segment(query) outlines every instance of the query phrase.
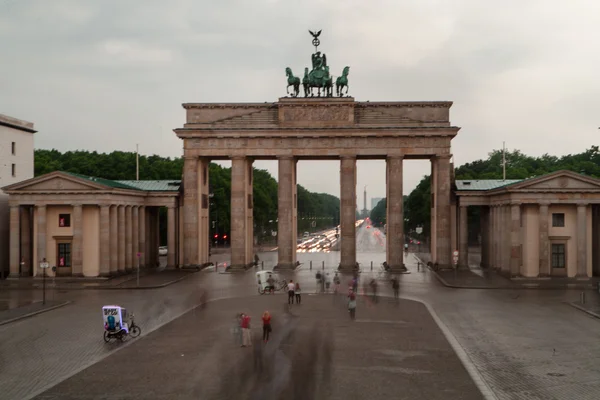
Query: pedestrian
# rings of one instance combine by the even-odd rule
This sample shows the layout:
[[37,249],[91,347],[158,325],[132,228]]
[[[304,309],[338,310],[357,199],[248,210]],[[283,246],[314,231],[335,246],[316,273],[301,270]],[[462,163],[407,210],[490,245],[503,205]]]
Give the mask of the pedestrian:
[[248,315],[244,313],[243,312],[241,321],[242,335],[242,347],[251,346],[251,327],[250,323],[251,319],[249,315]]
[[377,293],[378,289],[378,285],[375,279],[372,279],[370,283],[371,289],[372,289],[373,299],[376,304],[378,302]]
[[291,279],[287,285],[288,289],[288,304],[293,304],[294,302],[294,297],[295,285],[292,280]]
[[234,339],[236,345],[240,346],[243,344],[242,339],[241,319],[243,314],[242,313],[238,313],[235,317],[231,331],[233,335]]
[[326,272],[325,281],[325,286],[327,293],[329,289],[331,284],[331,279],[328,272],[327,274]]
[[274,293],[275,286],[274,288],[275,283],[274,279],[270,273],[269,276],[267,280],[268,287],[268,291],[272,294]]
[[334,293],[338,294],[340,284],[341,282],[339,276],[337,272],[336,271],[333,279],[334,285]]
[[270,311],[265,311],[262,316],[263,328],[263,340],[266,344],[269,340],[269,336],[272,330],[271,325],[271,316],[269,312]]
[[356,303],[356,297],[355,292],[351,291],[348,296],[348,308],[350,315],[351,319],[353,320],[355,319]]
[[296,304],[301,304],[301,290],[299,282],[296,282],[295,289]]
[[399,282],[397,277],[393,277],[392,280],[392,286],[394,294],[394,298],[397,299],[399,298]]
[[255,254],[254,259],[254,266],[257,267],[259,263],[259,258],[258,254]]

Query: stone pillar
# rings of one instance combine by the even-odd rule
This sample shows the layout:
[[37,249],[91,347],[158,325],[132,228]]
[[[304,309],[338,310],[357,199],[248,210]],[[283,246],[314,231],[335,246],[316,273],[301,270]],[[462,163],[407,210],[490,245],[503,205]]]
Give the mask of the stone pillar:
[[81,277],[83,276],[83,206],[80,204],[74,204],[72,207],[73,212],[72,223],[73,238],[71,251],[72,253],[72,276]]
[[551,265],[549,259],[549,250],[550,246],[549,237],[549,208],[547,203],[540,203],[538,212],[539,218],[539,270],[538,275],[541,276],[546,277],[551,275]]
[[119,246],[118,213],[118,206],[111,206],[110,209],[110,275],[115,275],[118,273],[119,257]]
[[38,260],[36,260],[34,271],[40,271],[39,267],[39,263],[46,259],[47,255],[46,251],[47,247],[47,209],[46,205],[38,205],[37,208],[37,239],[35,237],[37,250],[37,256]]
[[125,206],[125,267],[125,271],[130,272],[133,266],[132,241],[132,207],[128,205],[129,206]]
[[10,231],[9,238],[9,278],[18,278],[20,274],[21,251],[20,246],[20,206],[10,206],[9,217],[9,227]]
[[437,229],[437,217],[436,213],[437,195],[437,158],[433,157],[431,160],[431,167],[430,190],[431,194],[430,209],[430,252],[431,262],[434,263],[436,259],[437,253],[437,237],[436,233]]
[[139,226],[138,237],[139,241],[138,248],[141,254],[140,259],[140,266],[145,267],[147,262],[146,245],[146,206],[140,206],[138,214],[139,220]]
[[252,189],[251,177],[252,161],[245,157],[236,157],[232,159],[231,182],[231,267],[235,269],[248,267],[253,261],[252,253],[253,245],[251,238],[253,229],[252,216]]
[[490,229],[491,211],[490,207],[486,206],[481,206],[480,211],[481,219],[480,217],[481,233],[481,262],[480,266],[483,268],[489,268],[491,263],[490,244]]
[[[352,156],[341,156],[341,163],[340,177],[341,185],[341,194],[340,199],[341,205],[340,209],[341,257],[340,270],[351,271],[356,267],[356,166],[356,157]],[[388,225],[388,232],[391,230]]]
[[[404,226],[403,203],[403,156],[388,156],[386,162],[386,166],[387,186],[386,190],[387,196],[387,214],[386,218],[387,224],[387,232],[386,236],[387,244],[387,262],[390,268],[394,272],[400,272],[406,270],[404,263],[404,234],[403,230]],[[355,254],[355,241],[353,244]]]
[[278,229],[277,233],[278,257],[278,268],[296,268],[296,251],[297,247],[296,238],[297,230],[295,214],[297,209],[295,192],[296,184],[296,160],[292,157],[280,157],[278,160]]
[[[207,158],[200,158],[198,161],[198,176],[199,204],[198,231],[199,265],[206,265],[209,261],[210,237],[210,224],[209,171],[210,160]],[[167,250],[171,253],[171,247]],[[251,189],[249,193],[253,193]]]
[[118,208],[118,261],[118,269],[119,273],[125,273],[125,237],[126,233],[125,226],[125,206],[121,205]]
[[510,242],[511,246],[510,257],[510,276],[517,276],[520,274],[521,260],[521,228],[520,224],[521,218],[521,208],[519,203],[511,203],[510,212]]
[[106,277],[110,275],[110,205],[101,205],[100,208],[99,234],[100,238],[100,255],[99,276]]
[[199,255],[199,225],[198,214],[199,208],[198,167],[199,161],[197,157],[186,157],[184,161],[183,183],[184,195],[183,203],[184,223],[184,247],[183,262],[184,266],[197,266],[200,264]]
[[431,235],[435,235],[436,257],[434,263],[437,263],[440,268],[447,268],[451,266],[451,254],[452,250],[450,247],[450,196],[451,182],[450,159],[451,155],[440,155],[436,157],[436,183],[435,200],[436,228]]
[[141,266],[141,259],[138,258],[138,253],[140,253],[139,242],[139,206],[132,206],[132,246],[133,268],[137,270],[138,262]]
[[577,207],[577,272],[576,277],[581,278],[588,278],[587,265],[587,204],[578,204]]
[[174,206],[169,206],[167,213],[167,268],[175,268],[176,266],[175,262],[176,258],[176,244],[175,235],[176,231],[175,216],[175,210]]
[[469,269],[468,262],[468,207],[463,205],[459,206],[459,254],[458,267]]

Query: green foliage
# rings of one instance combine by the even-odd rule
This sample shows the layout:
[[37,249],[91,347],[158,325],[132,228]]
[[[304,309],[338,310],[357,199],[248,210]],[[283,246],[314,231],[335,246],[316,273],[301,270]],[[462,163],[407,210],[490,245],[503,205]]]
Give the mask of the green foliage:
[[373,225],[378,227],[383,226],[386,222],[386,216],[387,218],[386,212],[387,202],[386,198],[384,198],[378,202],[376,206],[371,210],[370,214],[370,218]]

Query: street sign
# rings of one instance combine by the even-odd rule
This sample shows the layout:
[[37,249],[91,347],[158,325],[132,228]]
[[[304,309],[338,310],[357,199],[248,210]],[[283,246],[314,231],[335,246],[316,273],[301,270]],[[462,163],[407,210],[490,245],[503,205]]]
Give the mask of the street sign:
[[47,262],[41,262],[40,264],[40,268],[46,269],[49,268],[49,263]]
[[416,228],[416,232],[417,234],[421,234],[423,232],[423,228],[419,226],[419,227]]

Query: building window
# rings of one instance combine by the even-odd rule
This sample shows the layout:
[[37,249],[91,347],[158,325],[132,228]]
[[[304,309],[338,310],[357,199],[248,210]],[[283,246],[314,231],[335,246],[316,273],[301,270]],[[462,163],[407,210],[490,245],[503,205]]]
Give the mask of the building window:
[[564,227],[565,225],[565,214],[563,213],[553,213],[552,216],[552,226],[555,227]]
[[59,227],[70,227],[70,214],[59,214]]
[[12,142],[11,145],[11,149],[12,155],[16,155],[16,142]]
[[565,268],[565,244],[552,244],[552,268]]
[[11,169],[12,177],[16,177],[16,164],[13,163],[11,166]]
[[71,243],[58,243],[57,260],[57,266],[60,267],[71,267]]

